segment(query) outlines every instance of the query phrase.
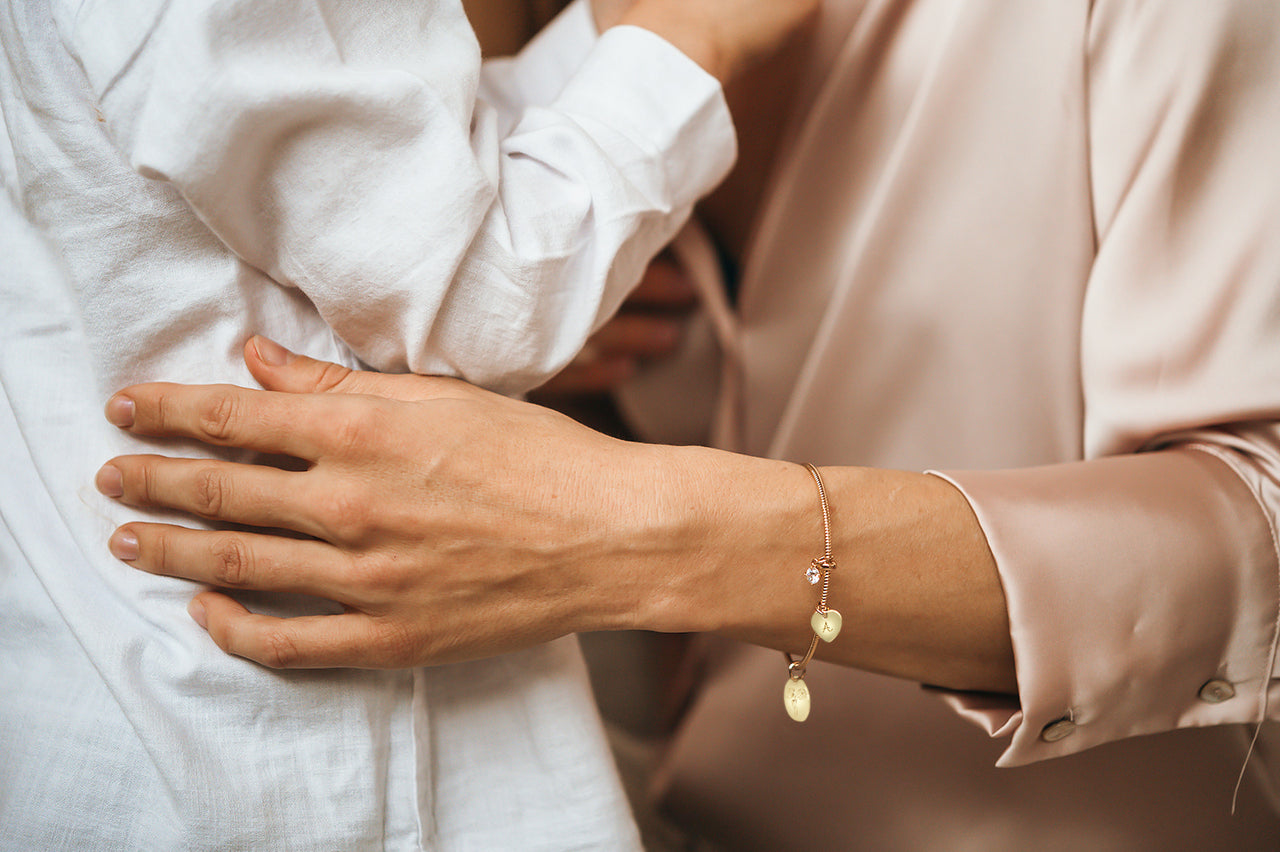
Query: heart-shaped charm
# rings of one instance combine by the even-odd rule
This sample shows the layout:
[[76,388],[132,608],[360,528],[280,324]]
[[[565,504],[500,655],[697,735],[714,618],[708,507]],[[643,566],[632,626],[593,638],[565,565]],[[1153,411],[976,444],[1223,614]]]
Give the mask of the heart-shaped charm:
[[787,713],[794,721],[801,722],[806,720],[810,711],[810,696],[808,688],[803,679],[789,678],[784,688],[784,705]]
[[832,642],[839,634],[842,627],[842,618],[840,613],[833,609],[829,609],[824,613],[816,610],[811,618],[811,625],[815,634],[825,642]]

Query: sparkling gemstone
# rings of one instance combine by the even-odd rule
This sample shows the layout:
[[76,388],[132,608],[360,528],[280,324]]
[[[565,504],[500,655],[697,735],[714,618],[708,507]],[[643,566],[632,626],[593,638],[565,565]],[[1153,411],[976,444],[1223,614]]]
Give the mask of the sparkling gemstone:
[[819,568],[815,565],[811,565],[806,571],[805,577],[811,586],[817,584],[820,578],[820,573]]

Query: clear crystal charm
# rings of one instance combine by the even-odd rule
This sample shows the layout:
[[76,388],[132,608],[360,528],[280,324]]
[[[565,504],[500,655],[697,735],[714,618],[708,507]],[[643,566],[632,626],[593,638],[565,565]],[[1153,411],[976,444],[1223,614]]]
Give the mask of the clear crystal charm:
[[820,578],[820,572],[817,565],[810,565],[805,574],[807,581],[812,585],[816,585]]

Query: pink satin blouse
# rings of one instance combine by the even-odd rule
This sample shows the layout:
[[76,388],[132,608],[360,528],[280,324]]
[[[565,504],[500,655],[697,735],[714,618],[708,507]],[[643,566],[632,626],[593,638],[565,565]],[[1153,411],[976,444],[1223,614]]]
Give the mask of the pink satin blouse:
[[[816,709],[802,729],[776,707],[777,655],[743,651],[709,680],[677,741],[667,772],[668,803],[736,848],[793,848],[788,839],[826,837],[832,849],[1089,849],[1280,848],[1275,792],[1280,762],[1265,760],[1272,725],[1265,726],[1233,821],[1229,803],[1251,729],[1215,726],[1280,719],[1280,671],[1276,657],[1280,569],[1276,531],[1280,505],[1280,8],[1270,0],[1037,0],[831,0],[747,253],[736,311],[709,285],[712,321],[692,334],[683,361],[646,377],[626,394],[627,408],[653,437],[678,441],[698,436],[691,406],[671,415],[673,384],[697,399],[696,381],[719,384],[715,440],[743,452],[802,461],[940,471],[967,495],[990,541],[1008,600],[1020,700],[950,695],[952,705],[1006,740],[1001,767],[1084,753],[1027,770],[991,773],[989,752],[899,683],[832,668],[810,677]],[[684,255],[706,285],[719,273],[695,234],[683,237]],[[1104,747],[1145,733],[1207,729]],[[978,826],[971,842],[954,842],[965,825]],[[834,781],[814,789],[818,768]]]

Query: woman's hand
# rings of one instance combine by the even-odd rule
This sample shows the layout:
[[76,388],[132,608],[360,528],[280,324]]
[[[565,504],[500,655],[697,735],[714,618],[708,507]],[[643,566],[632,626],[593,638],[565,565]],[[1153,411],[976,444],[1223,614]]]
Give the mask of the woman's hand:
[[613,391],[633,376],[641,365],[671,356],[678,347],[689,316],[698,302],[696,291],[681,267],[669,254],[661,254],[650,263],[641,280],[616,315],[595,333],[579,355],[568,366],[538,389],[542,393],[554,395],[592,394]]
[[636,0],[589,0],[592,14],[597,30],[601,32],[619,23],[630,8],[635,5]]
[[[126,523],[110,538],[112,553],[140,569],[223,587],[312,594],[340,602],[343,614],[281,619],[252,613],[224,594],[205,591],[192,602],[192,613],[224,650],[274,667],[392,667],[453,662],[505,652],[577,631],[634,627],[662,631],[711,631],[798,653],[808,645],[814,593],[802,574],[823,539],[812,479],[800,465],[701,448],[640,445],[608,438],[545,408],[494,395],[452,379],[361,373],[295,356],[258,337],[246,346],[246,363],[268,392],[228,386],[137,385],[120,392],[106,404],[110,421],[139,435],[182,437],[296,457],[308,465],[306,471],[149,455],[117,457],[98,472],[99,490],[130,505],[172,508],[219,521],[302,532],[308,539],[233,530],[207,531],[154,523]],[[1010,691],[1016,688],[1003,592],[985,539],[963,495],[939,477],[834,466],[823,471],[832,510],[833,550],[853,557],[833,589],[846,624],[840,641],[821,650],[828,659],[953,688]]]
[[596,0],[593,9],[598,25],[603,28],[615,22],[648,28],[669,41],[723,83],[728,83],[748,68],[778,50],[787,40],[815,18],[820,6],[820,0],[671,0],[636,0],[623,12],[627,3],[616,0]]
[[644,462],[646,448],[605,437],[547,409],[494,395],[453,379],[360,373],[287,353],[268,341],[256,339],[246,346],[246,362],[263,385],[294,393],[274,393],[227,386],[138,385],[119,392],[106,406],[111,422],[136,434],[181,437],[296,457],[310,464],[305,471],[156,456],[124,456],[111,460],[98,475],[98,488],[130,505],[170,507],[219,521],[292,530],[312,539],[233,531],[205,531],[154,523],[126,523],[111,538],[112,553],[145,571],[189,578],[227,589],[251,588],[312,594],[341,602],[346,614],[280,619],[253,614],[226,595],[207,591],[193,601],[192,614],[228,652],[276,667],[352,666],[393,667],[487,656],[581,630],[628,626],[641,610],[634,554],[674,544],[626,532],[662,528],[659,467]]

